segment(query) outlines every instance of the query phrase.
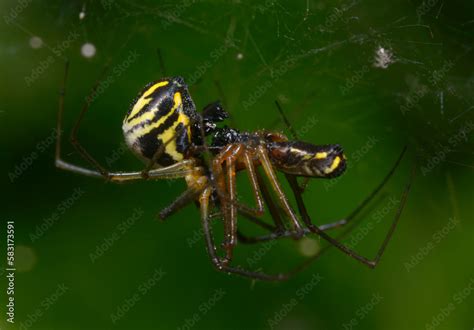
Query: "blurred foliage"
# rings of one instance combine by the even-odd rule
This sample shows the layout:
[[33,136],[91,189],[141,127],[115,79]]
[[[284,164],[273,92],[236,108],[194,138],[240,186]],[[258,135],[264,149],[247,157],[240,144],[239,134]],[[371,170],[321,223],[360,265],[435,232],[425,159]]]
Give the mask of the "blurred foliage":
[[[125,1],[103,0],[99,1],[1,1],[2,18],[0,33],[1,82],[0,131],[3,203],[1,220],[15,220],[17,252],[16,323],[13,327],[1,317],[1,328],[61,329],[392,329],[470,329],[474,327],[473,202],[473,81],[472,49],[474,34],[473,2],[467,1],[398,1],[390,4],[377,1]],[[371,258],[381,242],[396,209],[391,200],[397,200],[408,179],[411,163],[418,160],[418,173],[396,233],[378,268],[370,270],[332,248],[306,271],[283,283],[256,282],[216,272],[209,262],[201,236],[198,209],[190,206],[163,223],[156,221],[156,214],[186,187],[182,181],[140,183],[115,185],[57,170],[54,166],[54,127],[65,57],[71,62],[66,91],[65,140],[95,80],[109,62],[109,70],[80,131],[80,139],[93,155],[116,170],[140,168],[141,164],[122,147],[121,121],[130,103],[145,84],[162,76],[156,49],[160,48],[167,74],[184,76],[199,109],[220,98],[232,116],[230,124],[242,130],[271,129],[288,133],[273,104],[277,98],[302,141],[343,144],[351,168],[337,181],[313,181],[304,196],[315,222],[319,224],[346,216],[368,195],[392,165],[405,144],[410,152],[387,188],[346,242]],[[287,270],[304,259],[303,252],[315,245],[312,240],[301,244],[288,241],[269,246],[238,246],[236,263],[275,272]],[[85,164],[66,142],[63,155],[70,161]],[[91,59],[81,55],[81,48],[88,42],[98,51]],[[110,247],[99,257],[93,253],[109,241]],[[248,193],[245,176],[238,188]],[[251,226],[241,221],[243,228],[252,231]],[[6,280],[0,281],[3,296]]]

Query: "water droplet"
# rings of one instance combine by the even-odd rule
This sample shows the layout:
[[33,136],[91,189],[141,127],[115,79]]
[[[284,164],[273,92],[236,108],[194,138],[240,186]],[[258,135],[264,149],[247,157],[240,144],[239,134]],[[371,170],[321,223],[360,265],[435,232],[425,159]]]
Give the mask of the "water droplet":
[[30,38],[29,43],[31,47],[31,48],[36,49],[41,48],[43,45],[43,41],[40,37],[36,36],[34,36]]
[[91,43],[86,43],[82,45],[81,49],[81,53],[84,57],[89,58],[95,56],[96,52],[96,46]]

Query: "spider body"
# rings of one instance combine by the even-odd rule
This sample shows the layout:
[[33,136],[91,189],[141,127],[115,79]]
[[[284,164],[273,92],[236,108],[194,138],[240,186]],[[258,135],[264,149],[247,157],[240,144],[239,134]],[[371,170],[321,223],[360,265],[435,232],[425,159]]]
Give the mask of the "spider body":
[[341,146],[336,144],[324,145],[315,145],[310,143],[299,141],[289,141],[285,135],[278,133],[262,131],[256,132],[240,132],[234,128],[227,128],[217,129],[213,136],[212,146],[220,148],[230,144],[243,144],[246,149],[254,149],[260,146],[266,149],[272,164],[280,171],[289,174],[308,177],[328,178],[333,178],[342,174],[346,168],[346,157]]
[[[285,135],[265,131],[243,132],[227,127],[218,127],[217,124],[229,117],[218,101],[211,103],[198,113],[184,81],[180,76],[158,80],[147,85],[133,102],[124,119],[122,128],[126,143],[133,152],[149,164],[144,170],[129,172],[111,172],[94,159],[78,141],[77,134],[84,115],[89,108],[89,102],[85,104],[72,131],[71,142],[74,147],[93,168],[88,168],[62,160],[61,149],[62,118],[64,107],[64,92],[60,96],[59,103],[55,165],[59,168],[87,176],[102,178],[114,182],[184,178],[189,187],[158,215],[163,219],[195,201],[200,209],[202,226],[208,252],[213,265],[219,270],[262,280],[282,280],[288,278],[292,273],[272,275],[230,266],[236,241],[255,243],[287,237],[298,239],[307,234],[316,234],[346,254],[372,268],[377,264],[393,232],[408,194],[409,184],[405,189],[400,206],[391,228],[375,259],[366,259],[327,234],[325,230],[346,225],[380,191],[397,167],[405,151],[400,156],[391,171],[369,197],[345,219],[319,226],[313,224],[306,210],[302,197],[302,190],[297,181],[297,176],[325,178],[332,178],[342,174],[346,167],[346,159],[340,146],[335,144],[325,145],[316,145],[296,140],[290,142]],[[237,197],[236,174],[239,170],[247,173],[254,197],[255,207],[244,206]],[[271,232],[267,235],[250,238],[244,236],[237,229],[238,213]],[[212,207],[217,210],[217,217],[221,219],[224,229],[222,245],[225,255],[221,256],[214,241],[210,220]],[[279,182],[276,171],[284,172],[297,203],[300,218],[294,211]],[[260,220],[266,205],[269,209],[275,226],[267,224]],[[64,91],[68,70],[67,63],[62,87]],[[263,174],[268,180],[273,196],[265,185]],[[95,94],[100,82],[98,80],[90,93]]]

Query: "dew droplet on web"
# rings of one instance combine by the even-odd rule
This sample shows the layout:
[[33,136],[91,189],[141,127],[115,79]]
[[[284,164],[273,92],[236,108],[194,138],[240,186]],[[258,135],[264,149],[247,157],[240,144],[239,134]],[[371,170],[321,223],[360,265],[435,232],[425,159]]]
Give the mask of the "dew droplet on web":
[[89,58],[93,57],[96,53],[96,46],[91,43],[86,43],[82,45],[81,49],[81,53],[83,57]]
[[29,41],[30,47],[34,49],[38,49],[42,47],[43,46],[43,42],[41,38],[37,36],[32,36]]
[[315,255],[320,249],[320,245],[319,243],[316,239],[305,237],[300,240],[298,245],[300,253],[304,256],[308,256],[307,257]]

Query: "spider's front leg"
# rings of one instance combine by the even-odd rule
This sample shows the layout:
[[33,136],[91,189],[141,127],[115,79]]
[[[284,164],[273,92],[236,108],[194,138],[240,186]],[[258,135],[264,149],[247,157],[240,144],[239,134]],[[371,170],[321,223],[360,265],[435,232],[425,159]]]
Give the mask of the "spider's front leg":
[[213,239],[212,230],[210,223],[209,208],[209,200],[213,189],[212,187],[208,187],[203,190],[199,198],[201,214],[201,220],[208,253],[212,263],[216,269],[222,272],[230,273],[254,279],[269,281],[280,281],[288,279],[293,274],[278,274],[272,275],[259,272],[255,272],[236,267],[230,267],[227,262],[217,255],[217,249]]
[[[238,143],[226,146],[212,162],[213,175],[216,181],[215,187],[219,197],[224,219],[224,237],[223,247],[226,252],[226,262],[229,263],[232,258],[234,248],[237,243],[237,216],[239,211],[257,219],[264,214],[264,201],[261,192],[257,173],[254,163],[255,153],[253,149],[249,149],[243,144]],[[247,172],[256,205],[255,207],[249,207],[238,202],[237,198],[236,183],[236,173],[238,167],[243,167]],[[226,172],[223,171],[223,164],[225,164]]]
[[[242,151],[243,146],[238,144],[231,144],[226,147],[217,157],[213,159],[212,164],[213,175],[216,182],[215,188],[218,194],[224,218],[224,239],[222,244],[226,254],[223,262],[226,264],[232,260],[233,254],[233,249],[237,241],[237,211],[236,202],[235,161]],[[226,166],[226,173],[224,174],[222,167],[225,162]]]

